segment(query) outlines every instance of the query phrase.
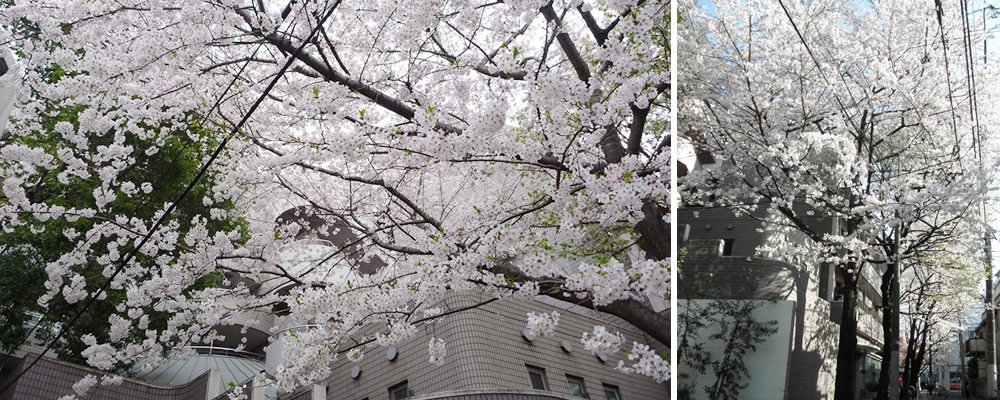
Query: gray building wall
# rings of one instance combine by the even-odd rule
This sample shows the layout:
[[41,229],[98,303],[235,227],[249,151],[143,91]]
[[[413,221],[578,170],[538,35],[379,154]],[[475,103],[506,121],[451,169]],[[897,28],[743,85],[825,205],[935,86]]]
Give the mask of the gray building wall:
[[[833,285],[830,268],[796,249],[810,246],[810,239],[802,233],[779,225],[780,216],[770,214],[762,207],[751,214],[736,215],[726,208],[683,208],[678,210],[679,244],[687,252],[679,266],[679,281],[675,288],[679,299],[789,300],[795,303],[787,366],[748,366],[752,375],[755,368],[787,368],[784,399],[819,399],[832,397],[839,326],[830,320],[831,304],[829,300]],[[807,217],[806,221],[817,229],[831,232],[837,228],[835,220]],[[732,241],[731,255],[722,255],[724,239]],[[757,249],[762,247],[768,249],[763,255]]]
[[[101,371],[47,358],[42,358],[8,390],[0,395],[0,399],[7,400],[38,399],[56,399],[71,394],[76,394],[72,386],[87,375],[94,375],[99,378],[108,374]],[[219,379],[207,372],[187,384],[175,387],[163,387],[150,385],[142,382],[126,379],[119,385],[102,386],[99,382],[88,391],[85,399],[120,400],[203,400],[207,398],[209,384],[212,379]],[[27,355],[12,371],[0,386],[6,386],[8,380],[12,380],[36,357]]]
[[[327,385],[328,399],[360,400],[366,398],[373,400],[389,399],[388,388],[405,381],[417,397],[452,391],[480,391],[488,393],[492,389],[531,390],[526,364],[544,369],[550,391],[569,395],[567,374],[583,378],[588,393],[595,399],[604,398],[603,384],[616,385],[623,399],[666,399],[670,397],[667,383],[656,383],[651,378],[617,372],[614,368],[632,342],[650,343],[660,351],[666,351],[666,347],[643,336],[641,332],[624,324],[608,326],[611,318],[598,319],[586,310],[564,311],[570,303],[556,302],[560,307],[554,307],[551,300],[501,300],[478,308],[452,315],[424,329],[421,334],[398,346],[398,358],[394,361],[388,361],[382,348],[371,351],[359,362],[338,361],[330,377],[320,383]],[[591,332],[594,325],[603,325],[621,331],[626,338],[626,346],[605,363],[583,349],[579,341],[583,332]],[[537,338],[529,343],[522,337],[527,312],[548,312],[559,310],[562,315],[553,336]],[[448,350],[444,366],[434,366],[428,362],[428,342],[432,336],[446,340]],[[448,308],[469,306],[486,299],[470,295],[449,297]],[[363,371],[358,379],[351,379],[350,370],[356,363]],[[573,351],[568,353],[561,349],[560,341],[567,341]]]

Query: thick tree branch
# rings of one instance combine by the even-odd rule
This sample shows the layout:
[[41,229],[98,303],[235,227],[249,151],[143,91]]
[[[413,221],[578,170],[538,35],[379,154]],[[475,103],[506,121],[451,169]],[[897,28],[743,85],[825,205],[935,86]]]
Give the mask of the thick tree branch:
[[[632,299],[619,300],[603,306],[595,306],[589,298],[578,303],[578,305],[614,315],[628,322],[640,330],[661,343],[669,347],[672,339],[670,330],[671,322],[668,313],[664,312],[657,313],[647,304],[638,300]],[[542,292],[551,297],[566,301],[562,288],[562,280],[540,279],[528,276],[510,263],[502,263],[491,267],[492,272],[502,274],[513,279],[518,282],[534,281],[539,282],[539,286]]]
[[[293,164],[301,167],[335,177],[346,181],[362,183],[381,187],[405,204],[412,210],[433,226],[439,231],[444,231],[441,223],[435,218],[428,214],[412,200],[394,187],[389,185],[381,179],[377,178],[371,178],[371,179],[347,175],[323,167],[311,165],[301,161],[293,162]],[[280,157],[285,155],[285,153],[266,144],[258,138],[250,137],[251,141],[262,148]]]
[[[583,59],[572,40],[566,32],[559,32],[556,36],[556,38],[571,64],[576,72],[579,79],[584,82],[589,82],[591,75],[589,68],[585,60]],[[556,14],[551,2],[540,9],[546,20],[555,24],[558,26],[561,25],[561,21]]]
[[[382,107],[407,120],[413,120],[415,116],[415,110],[401,101],[368,85],[353,79],[342,73],[327,67],[325,62],[305,52],[298,52],[297,59],[307,65],[327,80],[338,83],[363,96]],[[278,50],[288,53],[295,54],[296,45],[278,33],[272,33],[262,36],[266,41],[275,46]],[[442,122],[437,122],[435,128],[451,133],[461,134],[460,129]],[[253,22],[248,13],[237,10],[249,24]]]

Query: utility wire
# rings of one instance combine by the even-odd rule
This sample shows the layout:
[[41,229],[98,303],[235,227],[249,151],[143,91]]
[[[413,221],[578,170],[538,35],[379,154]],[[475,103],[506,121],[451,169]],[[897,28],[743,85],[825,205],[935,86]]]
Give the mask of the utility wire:
[[[198,126],[200,128],[202,122],[212,115],[225,99],[229,91],[239,79],[246,68],[263,46],[263,43],[259,43],[251,55],[242,66],[206,113],[202,114]],[[19,339],[17,346],[13,347],[15,351],[23,347],[37,329],[45,320],[49,315],[49,310],[46,310],[28,332],[25,336]],[[292,10],[293,5],[297,4],[297,0],[290,0],[281,13],[281,22],[283,23]],[[130,218],[140,209],[144,208],[148,203],[150,194],[143,193],[142,198],[139,205],[134,208]],[[183,155],[184,151],[190,142],[184,144],[176,156],[174,156],[170,163],[172,164]],[[11,355],[5,353],[3,359],[0,359],[0,366],[2,366]],[[299,16],[297,14],[292,21]]]
[[85,312],[109,286],[116,276],[120,274],[145,243],[147,243],[156,230],[166,221],[175,209],[178,203],[182,201],[198,182],[212,164],[216,160],[231,138],[237,134],[268,95],[270,91],[299,55],[340,4],[341,0],[337,0],[312,30],[303,42],[287,60],[274,78],[244,115],[239,122],[217,147],[213,153],[175,202],[173,202],[150,229],[140,242],[136,245],[112,275],[108,278],[103,286],[89,298],[83,309],[75,315],[73,319],[64,326],[57,335],[34,360],[13,379],[0,389],[0,393],[6,392],[10,388],[34,366],[50,350],[53,345],[61,339],[69,327],[73,326]]
[[937,17],[943,49],[947,84],[948,88],[948,97],[952,119],[951,124],[955,142],[953,152],[961,164],[961,155],[959,145],[959,137],[957,133],[957,116],[955,110],[951,80],[950,66],[949,62],[947,41],[943,24],[944,9],[941,0],[935,0],[935,5]]
[[[798,37],[810,56],[816,66],[821,77],[832,90],[835,90],[833,85],[827,77],[823,70],[821,65],[799,29],[789,11],[782,0],[778,0],[778,2],[792,26]],[[846,121],[848,121],[860,135],[864,127],[858,127],[851,115],[847,112],[847,108],[836,94],[832,92],[831,93],[842,112]]]
[[[963,50],[966,60],[967,82],[969,86],[969,93],[970,114],[973,124],[973,149],[979,169],[984,168],[982,148],[983,137],[979,120],[975,81],[975,69],[972,56],[971,30],[968,18],[968,7],[967,0],[961,0],[960,4],[962,11],[964,49]],[[992,291],[993,278],[992,255],[991,243],[994,239],[992,229],[987,218],[987,200],[986,193],[984,190],[981,194],[981,216],[986,229],[983,236],[985,253],[984,262],[988,272],[986,280],[986,291],[987,295],[984,301],[984,307],[988,310],[991,306],[995,306],[993,296],[997,296]],[[995,319],[996,313],[991,310],[988,320],[991,326],[988,330],[988,334],[994,334]],[[995,363],[993,349],[987,349],[989,363]]]
[[974,149],[977,159],[981,164],[982,160],[982,149],[977,97],[976,93],[975,70],[973,60],[971,33],[967,11],[968,4],[964,0],[960,2],[962,10],[963,38],[964,49],[963,54],[965,60],[966,70],[966,78],[969,89],[970,99],[969,97],[970,116],[973,126],[972,128]]

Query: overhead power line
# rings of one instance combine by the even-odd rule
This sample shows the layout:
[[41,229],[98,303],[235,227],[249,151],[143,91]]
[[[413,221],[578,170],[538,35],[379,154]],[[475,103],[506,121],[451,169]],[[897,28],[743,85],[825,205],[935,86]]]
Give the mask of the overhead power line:
[[[213,104],[208,111],[201,115],[199,124],[213,114],[225,99],[229,91],[240,78],[241,75],[263,46],[261,42],[254,50],[234,76],[222,93],[218,96]],[[27,332],[24,336],[19,339],[17,344],[13,349],[18,349],[22,348],[50,314],[47,309]],[[148,205],[150,194],[143,193],[139,204],[134,208],[132,213],[129,217],[130,220],[138,210],[143,209]],[[281,14],[281,22],[283,23],[292,10],[293,5],[297,3],[297,0],[291,0],[286,6]],[[184,144],[181,149],[173,158],[170,163],[171,165],[178,159],[183,156],[184,151],[190,142]],[[0,359],[0,365],[6,362],[10,354],[4,354],[3,359]],[[292,18],[292,22],[299,16],[297,15]]]
[[[263,46],[261,42],[254,50],[234,76],[222,93],[217,98],[209,110],[200,116],[199,127],[200,129],[201,122],[209,118],[217,109],[225,99],[229,91],[240,78],[245,69],[254,58]],[[18,340],[18,344],[13,348],[14,350],[22,348],[30,339],[32,335],[45,321],[51,311],[47,309],[28,331],[25,335]],[[145,209],[150,198],[150,194],[143,193],[140,202],[133,210],[128,219],[131,220],[139,209]],[[284,23],[286,19],[291,12],[293,7],[298,1],[296,0],[290,0],[281,13],[280,23]],[[172,164],[182,157],[186,148],[191,143],[187,141],[169,163]],[[5,354],[0,361],[0,365],[3,365],[11,354]],[[292,24],[299,15],[297,14],[291,20]]]

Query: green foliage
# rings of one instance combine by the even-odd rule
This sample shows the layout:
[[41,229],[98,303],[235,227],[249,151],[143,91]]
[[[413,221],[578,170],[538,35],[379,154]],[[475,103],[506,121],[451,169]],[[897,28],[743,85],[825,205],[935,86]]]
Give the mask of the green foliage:
[[[74,249],[79,244],[65,235],[65,231],[87,232],[96,225],[122,217],[140,219],[150,226],[165,203],[173,202],[197,173],[203,158],[217,145],[210,132],[199,128],[199,121],[191,116],[182,129],[137,124],[144,132],[122,132],[125,146],[133,147],[133,162],[116,177],[119,182],[132,182],[137,186],[149,181],[154,189],[148,194],[141,191],[131,196],[119,191],[116,198],[101,212],[91,218],[37,218],[23,214],[24,225],[6,227],[0,234],[0,327],[0,351],[11,352],[23,344],[33,316],[44,314],[46,323],[36,331],[40,340],[48,340],[83,307],[85,300],[71,305],[60,294],[43,309],[36,301],[45,293],[46,265]],[[18,163],[0,160],[1,179],[16,176],[25,180],[26,193],[32,203],[81,209],[95,208],[94,190],[102,185],[96,174],[84,179],[77,176],[59,177],[63,164],[52,170],[28,168]],[[86,148],[75,147],[53,128],[60,122],[68,122],[79,127],[77,116],[85,110],[80,106],[66,106],[51,102],[49,112],[38,122],[42,129],[36,131],[9,133],[0,140],[0,148],[16,144],[42,149],[54,157],[58,149],[70,148],[78,152],[96,152],[99,147],[114,143],[116,131],[88,135]],[[108,290],[106,298],[96,302],[53,348],[60,357],[71,362],[83,363],[80,353],[86,347],[80,339],[91,333],[102,343],[108,340],[107,317],[119,311],[114,308],[126,298],[122,290]],[[230,203],[216,203],[210,207],[203,204],[202,199],[211,195],[206,184],[198,184],[178,206],[172,219],[178,223],[182,234],[189,229],[195,216],[209,215],[209,208],[233,209]],[[106,283],[105,268],[96,259],[100,254],[92,254],[85,264],[72,270],[85,278],[88,291],[93,292]],[[208,229],[213,231],[245,231],[245,222],[238,220],[208,220]],[[224,278],[220,270],[200,278],[187,291],[219,285]],[[147,309],[151,329],[166,327],[166,316]],[[100,238],[91,249],[104,249],[118,238],[113,236]],[[134,262],[149,266],[155,265],[155,258],[139,254]],[[121,259],[133,249],[134,241],[119,249]],[[156,151],[146,152],[155,145]],[[88,165],[90,171],[97,165]]]
[[[694,369],[698,375],[703,375],[711,361],[711,353],[705,349],[705,342],[699,341],[698,333],[707,326],[708,319],[702,317],[706,314],[706,309],[687,299],[685,302],[686,308],[684,312],[678,314],[678,359],[682,360],[684,364]],[[696,383],[688,373],[679,373],[679,394],[681,399],[688,399],[696,389]]]

